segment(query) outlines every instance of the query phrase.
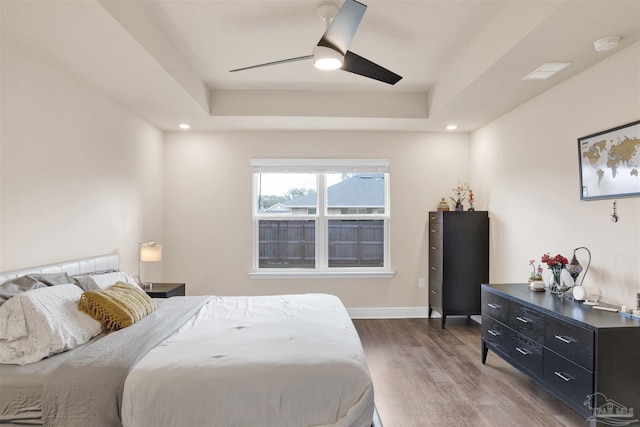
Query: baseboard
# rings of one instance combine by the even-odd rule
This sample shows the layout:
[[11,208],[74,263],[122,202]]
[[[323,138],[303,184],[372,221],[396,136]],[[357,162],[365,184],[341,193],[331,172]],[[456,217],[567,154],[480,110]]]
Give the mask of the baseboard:
[[[361,307],[355,308],[347,308],[348,313],[352,319],[382,319],[405,318],[428,318],[428,307],[371,307],[369,308]],[[435,318],[440,317],[440,314],[434,311],[432,315]]]
[[[428,318],[428,307],[380,307],[378,308],[346,308],[352,320],[353,319],[385,319],[418,318]],[[470,319],[481,325],[481,316],[472,315]],[[441,314],[433,310],[431,318],[441,318]]]

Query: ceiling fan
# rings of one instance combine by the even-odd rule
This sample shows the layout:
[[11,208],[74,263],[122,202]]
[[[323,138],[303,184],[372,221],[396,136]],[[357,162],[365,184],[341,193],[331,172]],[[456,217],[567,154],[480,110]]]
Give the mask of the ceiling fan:
[[322,6],[319,10],[327,25],[326,31],[314,49],[312,55],[302,56],[230,70],[230,72],[234,72],[292,62],[314,59],[314,63],[317,68],[331,70],[339,69],[383,82],[392,85],[398,82],[403,77],[348,50],[349,45],[361,21],[367,6],[355,0],[346,0],[333,19],[326,15]]

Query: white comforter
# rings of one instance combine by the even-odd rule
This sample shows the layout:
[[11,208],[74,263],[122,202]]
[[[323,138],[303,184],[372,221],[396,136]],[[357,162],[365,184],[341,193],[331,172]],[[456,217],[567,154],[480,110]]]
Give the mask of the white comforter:
[[188,322],[166,341],[149,352],[135,367],[126,379],[122,407],[123,426],[222,426],[226,427],[291,426],[370,426],[374,408],[372,383],[360,340],[342,303],[334,295],[303,295],[252,297],[216,297],[206,304],[192,320]]

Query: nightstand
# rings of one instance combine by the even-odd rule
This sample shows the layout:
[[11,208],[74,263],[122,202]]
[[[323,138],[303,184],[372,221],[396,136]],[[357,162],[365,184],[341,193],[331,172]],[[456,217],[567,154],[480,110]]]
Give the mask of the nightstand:
[[151,288],[144,288],[143,290],[152,298],[168,298],[176,296],[185,296],[185,283],[161,283],[153,282]]

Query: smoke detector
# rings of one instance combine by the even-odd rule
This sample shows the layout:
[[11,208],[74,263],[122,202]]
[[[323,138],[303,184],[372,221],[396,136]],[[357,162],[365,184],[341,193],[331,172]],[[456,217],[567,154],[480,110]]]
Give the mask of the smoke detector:
[[616,36],[610,36],[595,41],[593,44],[596,51],[599,52],[605,51],[613,49],[617,47],[620,39],[620,37]]

